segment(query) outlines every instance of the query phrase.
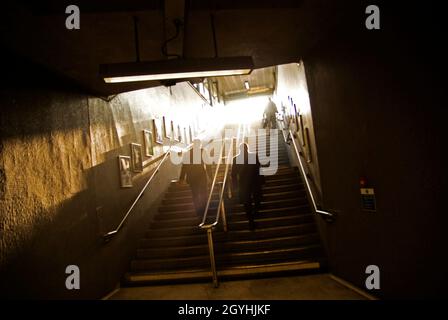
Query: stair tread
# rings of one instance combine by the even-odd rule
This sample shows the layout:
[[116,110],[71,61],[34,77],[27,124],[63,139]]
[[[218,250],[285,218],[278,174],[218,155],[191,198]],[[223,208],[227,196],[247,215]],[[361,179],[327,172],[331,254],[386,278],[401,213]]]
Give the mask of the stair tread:
[[[296,215],[290,215],[274,217],[260,218],[254,220],[257,222],[266,222],[277,221],[292,220],[309,218],[313,217],[312,213],[308,213],[310,214]],[[236,224],[246,223],[248,221],[243,221],[245,220],[241,221],[228,221],[229,225]]]
[[[307,263],[316,262],[315,260],[322,260],[320,259],[298,259],[295,261],[273,263],[263,264],[263,263],[245,266],[229,266],[225,268],[219,270],[219,271],[232,270],[247,268],[255,268],[273,266],[291,266],[299,264]],[[127,275],[161,275],[178,274],[179,272],[190,273],[203,272],[208,274],[212,274],[209,268],[183,268],[185,269],[169,270],[165,270],[160,272],[142,271],[136,271],[128,272]]]
[[[147,231],[150,232],[159,231],[170,232],[183,231],[196,229],[200,231],[201,231],[201,228],[197,225],[190,225],[188,226],[184,226],[164,227],[160,227],[152,229],[151,228]],[[291,220],[297,217],[295,216],[278,216],[280,217],[270,218],[256,218],[255,221],[257,222],[285,220]],[[241,222],[233,222],[229,221],[229,224],[236,224]],[[235,232],[240,230],[233,230],[229,232]],[[298,225],[307,224],[305,223],[299,223]],[[311,212],[309,215],[304,215],[306,216],[312,216]],[[303,215],[301,216],[297,215],[298,218],[301,218]],[[264,228],[263,228],[259,230],[266,229]]]
[[[221,244],[230,245],[257,244],[260,244],[281,241],[289,240],[291,241],[317,237],[319,233],[311,233],[309,234],[294,236],[283,236],[264,239],[237,240],[217,243],[217,245],[223,245]],[[179,250],[183,249],[184,250],[191,249],[208,248],[208,245],[205,241],[204,244],[192,245],[181,246],[167,247],[163,248],[163,250]],[[143,251],[150,252],[154,251],[161,250],[160,248],[140,248],[136,251]]]
[[[261,200],[260,205],[267,204],[280,204],[283,202],[290,202],[295,200],[302,199],[300,200],[306,199],[306,195],[294,195],[296,196],[286,199],[279,199],[275,200],[265,201]],[[242,206],[244,205],[239,203],[234,206],[236,207]]]
[[[304,218],[305,217],[312,216],[311,210],[304,212],[298,212],[294,210],[283,210],[279,211],[269,210],[259,211],[254,217],[255,221],[259,221],[264,222],[286,219]],[[150,230],[164,229],[172,227],[187,227],[189,226],[194,227],[199,225],[197,216],[188,216],[186,217],[181,217],[174,219],[161,219],[155,220],[149,229]],[[236,212],[232,213],[227,213],[227,219],[229,224],[243,221],[247,221],[247,217],[245,212]],[[304,206],[299,208],[303,209],[309,209],[309,206]]]
[[[314,245],[310,245],[302,246],[291,248],[287,248],[264,250],[255,250],[236,252],[230,252],[215,254],[217,260],[225,258],[227,259],[231,257],[246,257],[258,255],[267,255],[277,253],[290,253],[304,251],[308,249],[321,249],[322,247],[319,243]],[[158,258],[154,259],[146,258],[138,259],[134,258],[131,262],[148,263],[160,263],[175,262],[181,264],[182,262],[203,259],[208,261],[210,255],[207,254],[203,255],[198,255],[186,257],[176,257]]]
[[[280,229],[278,231],[291,228],[298,226],[299,225],[295,225],[291,226],[285,226],[275,227],[257,228],[257,229],[253,231],[249,230],[234,230],[228,232],[235,233],[260,233],[267,230],[272,231],[278,229]],[[305,225],[315,225],[315,223],[307,223],[303,224],[300,224],[300,226]],[[175,238],[185,238],[185,236],[181,236],[179,237],[172,237]],[[221,233],[224,231],[219,231],[217,232]],[[204,230],[204,234],[205,236],[205,232]],[[150,238],[153,239],[155,238]]]
[[[264,264],[263,263],[243,266],[232,266],[217,270],[219,279],[228,279],[244,277],[262,276],[266,276],[278,274],[283,274],[286,272],[292,273],[318,271],[321,269],[322,259],[305,259],[301,260],[294,260],[286,262]],[[161,272],[128,272],[125,276],[126,283],[123,285],[147,285],[163,283],[177,283],[180,281],[196,281],[209,282],[212,277],[211,271],[206,269],[182,269],[180,270]]]
[[[258,210],[258,213],[268,212],[285,210],[300,209],[298,208],[310,207],[307,205],[299,205],[297,206],[291,206],[279,208],[274,208],[262,209]],[[163,217],[167,215],[174,215],[178,214],[185,215],[191,213],[191,214],[195,214],[195,212],[194,210],[190,210],[186,211],[182,210],[183,211],[178,211],[166,212],[160,213],[155,216],[158,218]],[[229,213],[232,214],[242,214],[240,213]]]
[[[180,204],[171,204],[169,205],[165,204],[161,204],[159,208],[159,212],[162,213],[170,212],[171,213],[177,211],[183,212],[187,211],[190,212],[194,212],[194,207],[193,203],[182,203]],[[306,195],[295,194],[294,196],[286,199],[266,200],[262,200],[260,203],[261,206],[265,205],[269,205],[280,204],[283,202],[289,202],[300,199],[300,200],[304,200],[307,198]],[[215,208],[218,203],[218,199],[216,200],[212,200],[210,203],[210,208],[212,211],[214,207]],[[175,210],[173,209],[178,209],[180,207],[190,208],[186,210]],[[241,206],[243,206],[243,204],[236,204],[236,207]],[[169,210],[172,209],[174,210]]]

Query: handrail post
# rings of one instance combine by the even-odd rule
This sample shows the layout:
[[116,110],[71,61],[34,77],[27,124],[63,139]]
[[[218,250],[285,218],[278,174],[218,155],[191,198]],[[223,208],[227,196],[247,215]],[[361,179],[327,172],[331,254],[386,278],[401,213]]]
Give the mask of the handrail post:
[[231,183],[228,183],[228,188],[227,186],[228,194],[228,198],[231,199],[233,197],[231,187]]
[[218,278],[217,273],[215,260],[214,249],[213,239],[212,232],[212,228],[208,228],[207,231],[207,235],[209,250],[211,267],[212,271],[213,283],[215,288],[217,288],[219,284],[218,282]]
[[222,201],[221,204],[221,209],[220,207],[221,212],[221,216],[223,224],[223,229],[226,233],[228,229],[227,226],[226,214],[225,210],[224,201]]
[[[222,185],[219,190],[219,198],[215,221],[213,223],[205,224],[211,199],[212,199],[213,189],[217,182],[216,181],[219,170],[219,166],[223,163],[223,158],[225,147],[225,139],[222,145],[220,153],[220,158],[217,165],[214,176],[204,213],[203,219],[199,226],[201,229],[206,229],[212,273],[214,287],[218,287],[218,277],[215,258],[212,232],[213,228],[219,224],[220,217],[222,220],[224,232],[227,232],[228,228],[225,207],[225,198],[226,192],[229,192],[229,197],[231,197],[230,183],[228,183],[227,177],[229,173],[229,166],[232,162],[233,141],[237,141],[232,137],[230,150],[226,158],[224,178],[223,181],[218,183]],[[238,130],[238,137],[240,133],[240,129]]]

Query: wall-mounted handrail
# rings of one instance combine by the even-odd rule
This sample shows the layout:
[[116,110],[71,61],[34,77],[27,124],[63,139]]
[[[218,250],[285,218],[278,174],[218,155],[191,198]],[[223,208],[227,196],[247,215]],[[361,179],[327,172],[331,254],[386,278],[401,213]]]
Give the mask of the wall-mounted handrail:
[[[130,207],[118,225],[115,229],[103,235],[103,240],[108,241],[116,235],[121,229],[132,211],[138,202],[142,197],[144,193],[152,181],[155,176],[160,170],[161,167],[168,158],[170,154],[173,149],[172,145],[164,154],[160,155],[158,160],[155,161],[160,161],[158,165],[153,172],[150,177],[145,184],[138,195],[135,199]],[[181,149],[188,151],[192,148],[193,144],[189,144],[189,145]]]
[[115,229],[103,235],[103,240],[108,241],[118,233],[121,229],[132,211],[142,197],[147,188],[150,184],[155,176],[159,171],[161,167],[166,160],[169,156],[171,151],[171,146],[165,153],[160,161],[158,165],[151,175],[150,177],[145,184],[138,195],[135,199],[130,207],[118,225]]
[[[173,150],[175,146],[170,146],[168,150],[157,158],[154,162],[160,161],[158,165],[151,175],[147,182],[145,184],[140,192],[118,225],[115,229],[103,235],[103,239],[108,242],[112,238],[119,232],[134,208],[143,195],[155,176],[160,170],[161,167],[169,156]],[[191,150],[193,147],[193,143],[191,143],[184,147],[180,147],[183,152]],[[206,145],[210,144],[214,139],[210,139],[204,144]],[[204,129],[201,133],[205,131]]]
[[[299,161],[299,167],[306,185],[306,187],[312,203],[314,211],[318,214],[322,216],[328,221],[332,221],[335,217],[334,213],[329,212],[324,210],[320,210],[317,205],[316,198],[312,190],[304,167],[301,159],[301,155],[296,142],[294,138],[293,132],[290,130],[288,130],[288,134],[293,144],[294,149],[297,157]],[[285,130],[283,125],[282,132],[282,133],[285,143],[288,143],[288,139],[284,132]]]

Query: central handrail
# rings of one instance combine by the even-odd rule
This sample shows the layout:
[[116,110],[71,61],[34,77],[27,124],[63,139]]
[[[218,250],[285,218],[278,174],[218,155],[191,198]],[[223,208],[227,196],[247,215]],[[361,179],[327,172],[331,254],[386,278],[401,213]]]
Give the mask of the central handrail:
[[214,188],[216,184],[217,178],[219,171],[220,164],[222,163],[222,158],[224,150],[224,146],[225,142],[224,142],[221,147],[219,155],[219,159],[216,167],[214,177],[210,188],[210,192],[208,198],[204,212],[202,221],[199,227],[203,228],[203,229],[211,227],[212,226],[205,225],[205,222],[207,218],[207,215],[211,200]]
[[[224,201],[224,196],[227,184],[226,184],[229,171],[229,167],[232,162],[232,155],[235,138],[230,138],[230,147],[226,159],[226,164],[223,181],[220,182],[221,186],[215,221],[206,224],[207,216],[214,189],[217,182],[217,177],[219,172],[219,168],[222,163],[223,155],[227,139],[224,139],[221,148],[219,161],[218,161],[214,177],[211,187],[210,192],[204,213],[203,219],[199,227],[207,232],[207,236],[212,275],[214,286],[218,288],[218,277],[214,251],[213,234],[213,229],[218,225],[220,216],[222,216],[223,224],[223,228],[226,233],[227,229],[227,225]],[[240,135],[241,126],[239,126],[236,140],[237,142]],[[231,191],[229,188],[229,196],[231,196]]]
[[[223,198],[229,167],[231,156],[233,149],[233,145],[235,138],[231,138],[230,142],[231,142],[230,146],[229,151],[226,158],[227,159],[225,171],[224,176],[224,180],[221,182],[222,186],[220,193],[220,197],[215,221],[213,223],[205,224],[207,219],[208,211],[210,204],[214,188],[216,184],[219,168],[222,162],[222,158],[225,147],[226,140],[224,139],[221,147],[219,160],[216,167],[213,181],[211,186],[210,191],[207,202],[204,212],[202,221],[199,227],[203,229],[207,229],[216,226],[219,222],[219,217],[220,207],[223,202]],[[237,141],[239,137],[241,130],[241,125],[239,125],[237,133]],[[225,224],[225,230],[227,227]],[[225,220],[225,214],[224,217]]]
[[[216,226],[219,222],[220,212],[224,211],[223,203],[225,188],[229,169],[230,159],[232,153],[233,143],[234,137],[231,140],[231,147],[227,155],[226,159],[226,163],[223,181],[221,183],[220,181],[221,187],[219,199],[215,221],[211,223],[205,224],[207,217],[207,215],[212,196],[214,187],[217,179],[217,175],[219,171],[219,167],[222,162],[222,157],[224,149],[225,144],[225,140],[224,140],[220,155],[221,158],[216,168],[215,175],[210,192],[208,200],[204,214],[202,222],[199,226],[200,228],[205,229],[212,228]],[[227,231],[226,218],[224,213],[223,218],[224,230]]]
[[[335,216],[333,213],[319,209],[309,182],[307,176],[306,172],[302,163],[300,152],[298,149],[297,144],[294,138],[293,132],[290,130],[288,130],[288,134],[291,138],[296,155],[299,161],[300,168],[303,178],[304,182],[305,180],[306,187],[312,203],[314,211],[318,214],[323,216],[324,217],[329,221],[333,220]],[[285,137],[284,130],[285,130],[283,125],[282,128],[282,134],[285,141],[286,144],[287,142],[287,137]]]

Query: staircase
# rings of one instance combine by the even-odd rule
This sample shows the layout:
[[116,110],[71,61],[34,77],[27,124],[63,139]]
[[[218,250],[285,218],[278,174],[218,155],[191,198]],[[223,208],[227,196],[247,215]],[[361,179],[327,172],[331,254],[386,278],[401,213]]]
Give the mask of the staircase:
[[[308,202],[305,189],[298,172],[290,166],[285,145],[279,136],[278,154],[279,168],[275,175],[266,176],[266,182],[262,189],[262,197],[261,208],[255,216],[256,230],[250,231],[243,205],[230,200],[226,201],[228,232],[223,232],[221,223],[213,233],[216,262],[219,280],[291,274],[302,272],[320,272],[325,264],[325,258],[314,217]],[[130,269],[124,276],[123,286],[133,286],[164,283],[211,281],[210,263],[206,232],[198,227],[199,220],[195,214],[189,186],[172,183],[168,188],[158,212],[131,262]],[[218,192],[213,193],[211,209],[216,212]]]

